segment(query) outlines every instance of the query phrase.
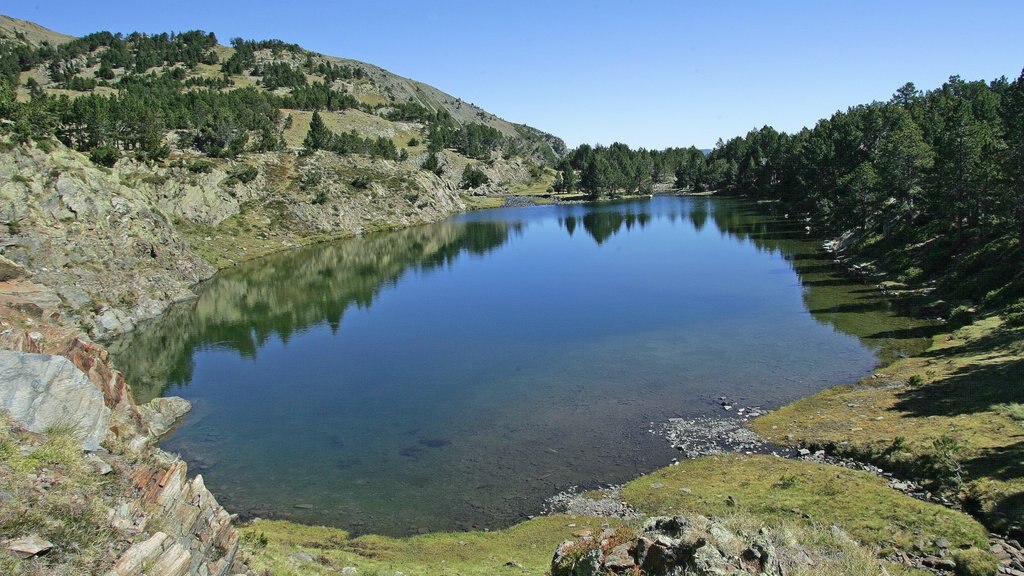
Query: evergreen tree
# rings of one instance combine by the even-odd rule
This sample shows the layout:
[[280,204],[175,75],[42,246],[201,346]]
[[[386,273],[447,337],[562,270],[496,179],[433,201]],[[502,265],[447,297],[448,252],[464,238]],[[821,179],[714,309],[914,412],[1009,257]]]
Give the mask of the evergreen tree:
[[314,111],[310,124],[309,130],[303,142],[304,149],[308,152],[315,150],[330,149],[333,135],[326,125],[323,121],[318,111]]

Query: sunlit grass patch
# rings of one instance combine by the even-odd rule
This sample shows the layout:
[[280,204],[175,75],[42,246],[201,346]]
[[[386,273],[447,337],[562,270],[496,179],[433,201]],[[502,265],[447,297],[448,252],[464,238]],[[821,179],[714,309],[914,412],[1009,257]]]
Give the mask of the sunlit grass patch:
[[282,521],[258,521],[242,528],[244,549],[253,557],[253,566],[257,571],[270,570],[274,575],[336,574],[344,567],[356,567],[360,574],[385,574],[390,576],[397,571],[409,576],[431,576],[441,574],[458,574],[468,576],[486,576],[514,570],[506,564],[512,562],[523,567],[515,569],[513,573],[542,575],[548,570],[555,548],[563,541],[575,538],[574,534],[584,530],[599,531],[604,527],[621,525],[621,520],[613,519],[556,515],[536,518],[504,530],[490,531],[439,533],[399,538],[370,535],[354,538],[341,529],[304,526]]
[[[918,356],[899,360],[857,384],[832,388],[798,401],[751,422],[752,429],[778,443],[829,448],[841,454],[877,462],[884,467],[931,480],[954,490],[989,526],[1001,530],[1024,523],[1022,499],[1024,492],[1024,387],[1019,386],[1024,369],[1024,330],[1005,326],[998,317],[992,316],[933,338],[931,349]],[[945,467],[935,465],[950,456],[962,471],[960,479],[942,478]],[[941,446],[954,446],[952,453],[942,454]]]
[[940,506],[919,501],[889,488],[886,480],[868,473],[837,467],[767,456],[721,455],[686,461],[630,482],[621,490],[625,501],[645,514],[699,514],[718,517],[741,511],[771,525],[796,522],[809,526],[835,524],[863,545],[878,549],[882,555],[898,550],[910,550],[918,541],[933,542],[945,537],[955,548],[986,548],[987,532],[978,522],[966,515]]

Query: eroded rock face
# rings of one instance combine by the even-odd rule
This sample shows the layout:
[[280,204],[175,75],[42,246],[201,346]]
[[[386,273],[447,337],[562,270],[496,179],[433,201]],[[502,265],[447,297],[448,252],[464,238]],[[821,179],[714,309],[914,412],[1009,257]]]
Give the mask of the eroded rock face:
[[112,410],[105,405],[103,395],[92,383],[87,376],[65,357],[40,354],[0,351],[0,403],[15,421],[34,432],[42,433],[55,426],[70,426],[81,441],[84,450],[97,450],[106,436]]
[[[39,420],[39,414],[72,415],[80,419],[79,429],[91,431],[82,447],[98,449],[100,440],[107,439],[113,451],[87,455],[98,475],[126,474],[124,493],[110,496],[110,523],[128,549],[115,559],[111,557],[109,575],[207,576],[242,573],[248,570],[236,557],[239,538],[229,515],[206,488],[201,476],[189,480],[185,463],[153,446],[189,409],[187,400],[166,397],[138,408],[121,373],[110,366],[107,350],[68,327],[39,321],[29,329],[6,328],[0,336],[0,366],[0,409],[9,409],[22,426],[36,420],[35,431],[44,432],[48,424]],[[0,315],[0,324],[14,321],[10,315]],[[26,544],[11,541],[22,549],[29,550]],[[142,457],[125,457],[120,451]]]
[[189,480],[187,476],[187,465],[181,461],[175,461],[165,469],[142,467],[135,469],[131,475],[131,481],[138,491],[143,506],[150,510],[150,520],[165,528],[172,543],[160,542],[161,555],[173,550],[174,558],[187,558],[187,562],[180,560],[173,562],[174,567],[184,565],[186,572],[167,572],[167,574],[199,574],[201,569],[212,575],[226,574],[232,568],[238,548],[239,536],[233,525],[231,516],[220,506],[211,492],[206,488],[201,475]]

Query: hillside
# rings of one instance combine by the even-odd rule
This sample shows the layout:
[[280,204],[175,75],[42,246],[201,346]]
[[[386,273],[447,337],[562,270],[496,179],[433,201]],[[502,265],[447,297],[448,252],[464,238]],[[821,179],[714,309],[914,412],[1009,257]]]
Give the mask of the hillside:
[[0,255],[23,267],[35,291],[47,294],[45,310],[69,317],[96,337],[110,337],[162,312],[170,302],[191,296],[191,287],[221,268],[268,253],[316,241],[435,221],[462,210],[473,196],[502,196],[525,190],[544,190],[554,179],[553,165],[565,152],[565,143],[550,134],[505,120],[428,85],[395,75],[371,64],[317,54],[284,42],[235,40],[224,47],[212,33],[198,31],[154,35],[99,32],[75,39],[21,20],[0,16],[0,144],[3,148],[0,173]]
[[6,16],[0,14],[0,39],[7,41],[20,41],[36,47],[45,42],[55,46],[69,41],[74,38],[51,30],[34,23]]

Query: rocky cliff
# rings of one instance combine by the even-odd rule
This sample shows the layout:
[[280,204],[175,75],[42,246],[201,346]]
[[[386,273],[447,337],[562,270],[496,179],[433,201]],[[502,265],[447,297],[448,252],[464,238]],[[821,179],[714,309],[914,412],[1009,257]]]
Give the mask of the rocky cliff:
[[[428,172],[390,162],[320,153],[301,158],[287,153],[258,155],[241,160],[213,162],[206,173],[196,173],[181,165],[157,166],[125,160],[110,170],[95,166],[79,153],[58,145],[45,152],[32,146],[7,144],[8,152],[0,156],[0,219],[8,223],[0,232],[0,254],[21,266],[34,283],[54,289],[58,310],[99,338],[131,330],[139,320],[159,315],[169,303],[192,296],[191,286],[211,276],[218,268],[313,241],[439,220],[463,208],[457,188]],[[256,167],[257,176],[247,183],[228,183],[229,172],[240,164]],[[363,189],[349,184],[358,174],[372,174],[372,182]]]
[[[186,401],[163,397],[141,407],[135,403],[122,375],[110,366],[106,350],[74,330],[11,307],[0,307],[0,395],[10,413],[2,418],[0,473],[0,519],[5,531],[2,547],[11,553],[0,557],[0,571],[15,573],[89,573],[122,576],[141,574],[170,576],[231,574],[248,571],[238,557],[238,537],[229,515],[206,488],[200,475],[189,480],[186,463],[156,448],[156,441],[189,409]],[[66,435],[72,442],[61,451],[59,438]]]

